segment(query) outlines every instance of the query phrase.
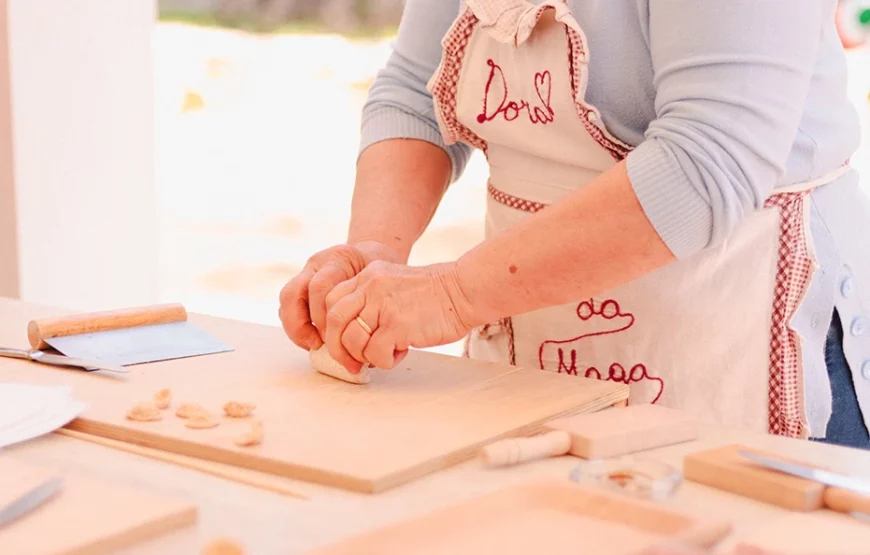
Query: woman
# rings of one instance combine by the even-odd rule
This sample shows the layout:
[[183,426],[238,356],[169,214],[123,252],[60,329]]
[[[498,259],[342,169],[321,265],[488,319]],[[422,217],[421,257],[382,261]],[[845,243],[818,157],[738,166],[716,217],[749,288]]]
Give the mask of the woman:
[[[845,94],[845,60],[834,22],[835,0],[733,0],[726,2],[687,0],[550,0],[534,4],[520,0],[408,0],[392,57],[373,85],[363,116],[363,134],[348,242],[316,254],[282,292],[280,315],[289,338],[306,349],[326,344],[332,355],[354,373],[365,363],[392,369],[410,347],[429,347],[468,338],[469,357],[631,384],[631,402],[653,402],[688,410],[704,420],[779,434],[867,447],[870,416],[870,248],[870,209],[847,162],[859,143],[858,119]],[[406,266],[411,247],[427,226],[448,184],[460,175],[472,148],[484,149],[490,168],[485,241],[454,262],[424,267]]]

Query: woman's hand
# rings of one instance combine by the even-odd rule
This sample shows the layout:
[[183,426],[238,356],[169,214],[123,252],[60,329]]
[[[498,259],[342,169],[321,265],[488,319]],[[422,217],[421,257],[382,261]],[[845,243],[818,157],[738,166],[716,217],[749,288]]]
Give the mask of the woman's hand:
[[325,340],[326,320],[326,296],[337,285],[355,276],[375,260],[401,261],[400,255],[383,243],[372,241],[365,241],[359,243],[338,245],[317,253],[310,258],[301,272],[286,284],[280,294],[279,316],[286,334],[297,345],[302,348],[312,350],[320,347]]
[[326,298],[327,310],[326,343],[331,355],[352,373],[357,373],[365,362],[384,369],[391,369],[402,360],[410,347],[422,348],[446,344],[461,339],[477,324],[471,306],[459,286],[455,263],[416,267],[378,261],[370,264],[355,277],[337,286]]

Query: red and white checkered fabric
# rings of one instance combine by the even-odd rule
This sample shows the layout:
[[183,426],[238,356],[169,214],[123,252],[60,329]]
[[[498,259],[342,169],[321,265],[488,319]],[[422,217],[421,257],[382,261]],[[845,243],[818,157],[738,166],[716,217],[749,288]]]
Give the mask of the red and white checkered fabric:
[[[604,131],[602,127],[600,115],[584,102],[586,83],[586,72],[576,70],[577,61],[585,59],[586,53],[585,42],[582,36],[570,26],[566,26],[568,45],[569,70],[571,78],[572,95],[577,113],[587,130],[594,140],[610,153],[615,160],[620,161],[626,157],[631,148]],[[597,121],[592,121],[593,117]]]
[[797,310],[811,279],[813,264],[807,245],[804,232],[804,218],[805,202],[808,192],[777,194],[768,199],[765,206],[778,208],[780,217],[779,252],[775,284],[772,316],[769,379],[769,430],[771,434],[792,437],[803,437],[801,356],[797,334],[789,327],[789,323]]
[[486,142],[458,121],[456,116],[457,88],[466,47],[478,20],[471,10],[465,9],[443,40],[444,53],[438,78],[432,87],[432,95],[437,100],[436,107],[440,107],[441,118],[446,128],[446,135],[454,142],[461,141],[486,152]]
[[514,196],[504,192],[498,189],[489,182],[487,189],[489,194],[494,200],[511,208],[527,212],[534,213],[540,211],[548,205],[542,203],[531,201]]

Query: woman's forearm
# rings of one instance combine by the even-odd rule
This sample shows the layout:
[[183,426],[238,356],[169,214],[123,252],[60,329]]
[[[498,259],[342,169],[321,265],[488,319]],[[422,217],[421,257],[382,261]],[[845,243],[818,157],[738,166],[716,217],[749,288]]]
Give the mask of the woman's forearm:
[[391,139],[374,144],[363,152],[359,159],[348,238],[349,243],[375,241],[388,245],[398,253],[402,262],[406,262],[414,244],[429,224],[448,186],[451,173],[451,162],[444,150],[426,141],[406,139]]
[[632,188],[624,163],[620,163],[563,200],[527,218],[517,225],[493,236],[461,257],[456,269],[459,286],[473,312],[475,321],[467,324],[478,325],[504,317],[582,299],[631,281],[673,261],[674,257],[648,220]]

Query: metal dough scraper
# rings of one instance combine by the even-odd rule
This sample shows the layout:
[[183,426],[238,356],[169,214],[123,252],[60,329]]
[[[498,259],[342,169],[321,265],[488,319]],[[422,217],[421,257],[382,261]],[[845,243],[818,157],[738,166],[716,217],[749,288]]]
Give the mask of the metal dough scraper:
[[217,338],[188,321],[186,309],[180,304],[168,304],[112,311],[73,315],[56,318],[31,321],[28,325],[28,338],[32,348],[42,350],[50,347],[69,357],[89,359],[118,364],[124,366],[232,351],[233,349]]

